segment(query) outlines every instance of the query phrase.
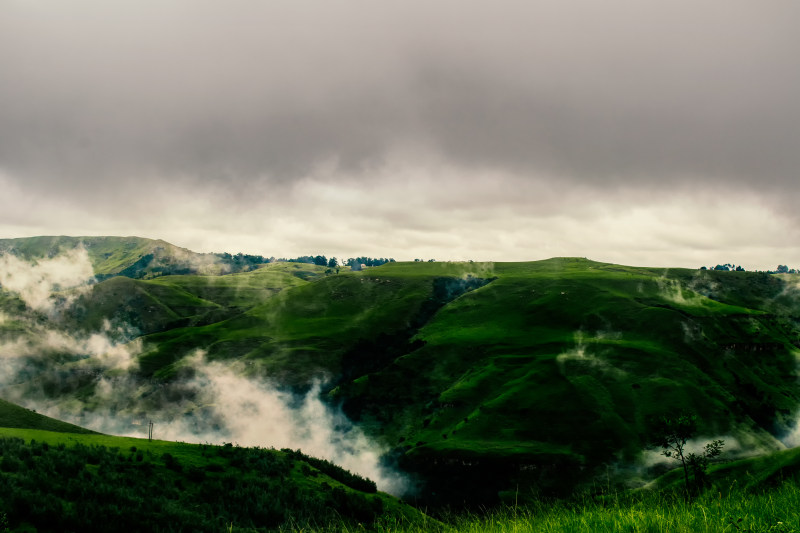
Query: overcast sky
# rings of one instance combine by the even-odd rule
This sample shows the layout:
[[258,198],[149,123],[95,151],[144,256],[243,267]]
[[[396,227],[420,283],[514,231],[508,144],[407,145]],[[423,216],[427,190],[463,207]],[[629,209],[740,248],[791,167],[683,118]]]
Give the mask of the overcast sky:
[[752,269],[774,268],[779,263],[800,267],[800,15],[800,2],[789,0],[652,1],[630,0],[421,1],[91,0],[0,0],[0,238],[39,235],[136,235],[162,239],[199,251],[230,251],[285,256],[322,253],[342,257],[360,255],[463,260],[531,260],[568,255],[635,265],[695,267],[730,262]]

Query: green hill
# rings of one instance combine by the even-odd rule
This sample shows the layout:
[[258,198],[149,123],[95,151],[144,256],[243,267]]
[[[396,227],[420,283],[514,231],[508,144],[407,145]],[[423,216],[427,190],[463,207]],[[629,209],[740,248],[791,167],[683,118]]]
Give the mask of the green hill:
[[390,496],[376,491],[374,483],[325,461],[304,455],[299,451],[181,443],[100,435],[85,435],[0,427],[0,515],[13,530],[62,531],[66,530],[95,531],[121,530],[132,531],[243,531],[308,530],[312,528],[347,528],[380,527],[381,523],[413,525],[429,520],[420,512]]
[[[275,263],[244,273],[219,276],[168,275],[146,280],[115,278],[99,283],[67,314],[74,327],[98,328],[105,318],[133,326],[140,334],[143,347],[129,376],[140,384],[136,397],[185,399],[182,370],[193,363],[187,357],[202,349],[208,359],[232,363],[287,390],[306,391],[315,380],[324,380],[324,397],[391,450],[389,458],[419,480],[419,498],[430,503],[490,503],[514,488],[562,494],[587,481],[610,464],[634,463],[648,442],[652,418],[685,410],[699,416],[701,437],[729,436],[754,449],[777,449],[800,409],[797,363],[800,343],[800,298],[793,278],[759,273],[627,267],[571,257],[522,263],[391,263],[357,272],[342,269],[338,275],[309,264]],[[81,382],[80,388],[60,388],[54,392],[91,407],[92,382]],[[205,407],[188,403],[187,410]]]
[[351,526],[376,523],[411,524],[428,520],[420,512],[388,495],[377,492],[375,483],[326,461],[305,455],[300,450],[247,448],[231,445],[213,446],[105,435],[47,417],[0,399],[0,516],[4,515],[12,527],[34,526],[40,531],[59,531],[73,528],[85,531],[105,530],[110,520],[116,527],[140,531],[172,530],[173,525],[198,531],[247,530],[251,528]]
[[216,275],[251,268],[248,262],[241,263],[237,258],[221,254],[197,253],[171,244],[162,240],[155,240],[137,237],[96,237],[42,236],[38,237],[11,239],[0,239],[0,252],[13,254],[27,260],[37,260],[54,257],[61,253],[76,249],[82,246],[87,252],[96,276],[100,280],[120,275],[132,278],[150,278],[163,275],[190,274]]
[[201,346],[215,359],[246,359],[285,384],[298,387],[320,375],[329,377],[331,400],[341,404],[352,419],[393,446],[400,465],[422,477],[431,494],[444,495],[458,486],[456,499],[492,500],[502,490],[518,485],[566,491],[609,460],[632,461],[647,444],[649,419],[681,409],[698,413],[705,435],[735,434],[755,445],[780,448],[776,439],[794,418],[800,398],[796,378],[798,300],[796,292],[779,277],[758,273],[633,268],[568,258],[529,263],[394,263],[360,272],[348,272],[288,288],[271,299],[229,320],[200,327],[174,329],[145,338],[151,348],[141,358],[143,372],[167,378],[184,355]]

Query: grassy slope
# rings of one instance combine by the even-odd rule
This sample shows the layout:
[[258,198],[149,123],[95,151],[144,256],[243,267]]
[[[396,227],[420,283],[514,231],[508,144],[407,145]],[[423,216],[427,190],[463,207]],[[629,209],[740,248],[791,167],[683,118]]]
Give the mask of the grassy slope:
[[215,277],[194,275],[168,276],[147,282],[152,286],[162,286],[176,288],[221,306],[246,309],[261,303],[281,290],[304,284],[323,275],[325,268],[313,265],[290,263],[271,263],[252,271]]
[[182,267],[190,265],[210,274],[217,274],[221,272],[213,255],[196,253],[164,241],[137,237],[95,237],[41,236],[37,237],[10,239],[0,239],[0,251],[8,250],[28,260],[52,257],[62,252],[71,250],[82,245],[87,251],[96,276],[103,277],[113,276],[125,271],[144,258],[151,255],[157,260],[154,264],[142,265],[136,272],[136,277],[144,276],[159,266],[169,265]]
[[359,272],[323,277],[324,267],[286,263],[280,263],[262,268],[265,274],[277,270],[291,273],[297,281],[262,304],[228,320],[198,328],[183,328],[149,336],[145,340],[154,348],[140,359],[144,372],[170,371],[169,365],[198,348],[206,350],[210,359],[243,357],[257,362],[273,376],[279,375],[286,384],[307,383],[313,376],[338,374],[341,354],[359,339],[377,335],[380,331],[405,328],[430,292],[430,278],[419,279],[377,280]]
[[[556,259],[534,263],[493,265],[496,282],[465,295],[444,308],[417,334],[426,346],[400,358],[382,370],[357,380],[342,391],[365,421],[371,421],[405,453],[404,464],[433,478],[449,474],[448,461],[471,465],[477,491],[488,486],[479,479],[488,471],[509,483],[550,483],[556,469],[568,480],[571,466],[599,464],[610,459],[631,459],[646,444],[648,418],[684,408],[699,413],[705,434],[752,431],[769,443],[768,431],[797,411],[798,399],[794,342],[797,338],[790,319],[773,314],[770,300],[783,292],[782,285],[760,274],[669,272],[606,265],[582,260]],[[715,286],[720,302],[686,289],[693,284]],[[389,265],[381,276],[400,275],[417,265]]]
[[165,276],[150,280],[137,280],[122,276],[114,277],[93,285],[91,291],[79,298],[76,305],[65,314],[66,325],[89,331],[101,330],[105,320],[134,329],[139,336],[182,327],[212,324],[239,314],[265,301],[284,289],[307,283],[311,279],[323,274],[324,269],[310,265],[299,265],[284,263],[267,264],[250,272],[216,276],[186,275]]
[[[236,450],[226,451],[223,447],[129,437],[123,437],[99,434],[86,429],[41,415],[6,401],[0,399],[0,438],[20,438],[27,442],[34,441],[55,446],[60,445],[73,446],[77,445],[105,447],[114,450],[123,450],[126,454],[131,450],[144,454],[154,462],[156,476],[160,479],[167,479],[181,485],[188,481],[195,484],[199,483],[191,474],[198,469],[219,474],[206,474],[212,479],[222,479],[232,476],[246,482],[250,473],[240,467],[234,467],[235,462],[226,461]],[[337,487],[348,494],[360,493],[336,477],[332,477],[307,460],[296,457],[288,457],[285,451],[263,450],[262,453],[271,454],[278,460],[290,459],[294,462],[288,478],[282,480],[283,489],[295,494],[304,494],[307,498],[316,493],[321,501],[325,500],[325,492]],[[380,499],[383,519],[398,523],[413,523],[426,520],[421,513],[385,493],[378,493],[373,498]],[[182,468],[177,472],[185,472],[190,477],[169,470],[156,461],[165,454],[171,455]],[[339,509],[342,525],[353,519]],[[302,509],[288,509],[288,515],[302,514]],[[3,474],[0,468],[0,480]]]
[[17,428],[48,431],[49,432],[61,432],[67,434],[94,434],[95,432],[78,426],[57,420],[34,412],[30,410],[4,400],[0,399],[0,428]]
[[[635,268],[567,258],[528,263],[394,263],[360,272],[348,272],[292,287],[238,317],[199,328],[185,328],[147,337],[155,348],[143,357],[144,368],[168,377],[173,362],[196,348],[205,348],[212,358],[245,357],[285,384],[301,384],[319,375],[328,375],[338,387],[331,392],[351,416],[396,447],[404,465],[427,476],[452,475],[446,466],[457,461],[471,465],[472,477],[479,480],[487,471],[507,483],[536,484],[550,479],[553,469],[578,472],[581,465],[597,465],[612,458],[630,460],[646,445],[649,418],[684,408],[699,413],[705,434],[752,433],[760,442],[775,445],[769,434],[796,412],[799,397],[795,379],[796,299],[776,277],[754,273],[712,272]],[[434,299],[434,281],[441,278],[464,278],[469,275],[495,281],[450,301],[431,316],[424,315],[426,303]],[[368,370],[347,374],[352,366]],[[483,484],[490,493],[502,488]]]

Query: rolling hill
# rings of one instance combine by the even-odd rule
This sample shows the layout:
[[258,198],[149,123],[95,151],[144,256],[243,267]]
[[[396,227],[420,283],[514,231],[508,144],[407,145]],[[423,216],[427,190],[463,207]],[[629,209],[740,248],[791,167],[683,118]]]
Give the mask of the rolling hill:
[[[132,326],[128,337],[142,344],[127,375],[138,383],[140,397],[180,399],[188,417],[214,406],[180,392],[191,375],[194,354],[202,350],[207,360],[224,363],[255,379],[267,379],[283,390],[301,395],[321,379],[323,397],[389,450],[385,460],[402,468],[418,482],[418,499],[431,504],[489,504],[511,489],[565,494],[610,466],[635,464],[648,444],[651,419],[684,410],[698,415],[702,437],[724,436],[743,450],[777,450],[795,422],[800,404],[797,370],[800,338],[800,296],[795,278],[755,272],[728,272],[620,266],[575,257],[522,263],[391,263],[359,272],[344,269],[338,274],[306,264],[272,263],[248,272],[218,276],[172,275],[136,280],[119,275],[96,284],[61,317],[63,327],[97,330],[105,320]],[[65,378],[49,389],[49,402],[62,398],[91,409],[101,380],[72,382]],[[66,375],[91,363],[92,358],[48,355]],[[27,395],[52,367],[16,381],[15,393]],[[137,412],[136,397],[114,403],[115,413]]]
[[330,463],[290,449],[241,448],[230,443],[215,446],[102,435],[40,415],[0,399],[0,518],[14,530],[62,531],[66,530],[103,531],[123,529],[133,531],[165,531],[274,530],[281,528],[361,527],[381,523],[413,525],[433,520],[387,494],[377,492],[373,482]]
[[[331,401],[341,403],[347,414],[391,444],[401,466],[421,476],[431,494],[445,495],[454,478],[470,497],[482,502],[512,486],[572,487],[584,474],[609,461],[633,461],[648,442],[648,420],[680,409],[698,413],[706,435],[734,435],[748,446],[782,448],[776,437],[787,431],[798,410],[796,298],[781,280],[761,273],[731,273],[629,268],[577,259],[558,259],[528,264],[389,264],[360,273],[347,273],[289,289],[269,301],[225,322],[164,332],[144,339],[152,348],[141,356],[142,371],[158,373],[197,347],[206,347],[212,357],[249,360],[287,385],[297,386],[320,375],[329,377]],[[430,480],[448,480],[438,488]]]

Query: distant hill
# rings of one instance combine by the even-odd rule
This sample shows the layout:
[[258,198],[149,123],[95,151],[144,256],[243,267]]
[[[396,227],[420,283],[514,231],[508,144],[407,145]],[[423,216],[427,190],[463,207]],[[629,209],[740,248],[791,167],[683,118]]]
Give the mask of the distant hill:
[[114,276],[124,276],[137,279],[155,277],[163,275],[194,274],[216,275],[243,270],[261,262],[263,258],[249,262],[243,262],[241,258],[255,256],[231,256],[227,254],[196,253],[161,240],[155,240],[137,237],[90,237],[42,236],[38,237],[11,239],[0,239],[0,252],[11,253],[25,259],[32,260],[53,257],[63,252],[82,246],[86,249],[97,278],[102,280]]
[[63,313],[62,320],[67,325],[88,331],[101,330],[104,319],[133,328],[142,335],[190,326],[202,326],[217,323],[230,318],[261,304],[284,289],[308,283],[312,279],[323,276],[326,268],[313,265],[286,263],[272,263],[248,272],[223,275],[171,275],[145,280],[131,279],[125,276],[112,277],[92,286],[91,290],[78,298],[73,307]]

